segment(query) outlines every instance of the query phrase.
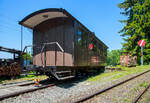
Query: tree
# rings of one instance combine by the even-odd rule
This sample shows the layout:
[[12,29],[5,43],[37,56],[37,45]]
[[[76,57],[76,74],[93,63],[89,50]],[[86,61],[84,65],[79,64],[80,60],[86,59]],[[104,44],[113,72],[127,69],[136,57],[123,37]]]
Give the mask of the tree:
[[31,62],[31,55],[28,53],[24,54],[23,55],[23,59],[26,60],[30,60]]
[[109,51],[108,49],[107,54],[107,65],[111,65],[115,66],[120,64],[120,50],[115,50]]
[[138,63],[140,63],[140,53],[141,55],[140,47],[138,45],[138,41],[141,40],[141,39],[146,41],[146,45],[144,49],[144,61],[147,65],[149,63],[150,59],[150,26],[150,0],[123,0],[125,1],[119,4],[118,5],[119,8],[123,9],[123,12],[121,12],[122,15],[127,16],[127,20],[122,20],[119,22],[124,23],[125,23],[125,25],[121,31],[120,29],[121,36],[122,36],[124,41],[123,46],[124,51],[130,52],[133,55],[137,55],[138,57]]

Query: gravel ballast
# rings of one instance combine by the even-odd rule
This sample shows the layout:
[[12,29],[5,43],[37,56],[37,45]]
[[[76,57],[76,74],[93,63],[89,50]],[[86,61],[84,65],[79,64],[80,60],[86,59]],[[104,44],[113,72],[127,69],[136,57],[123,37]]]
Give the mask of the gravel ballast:
[[[105,93],[99,94],[101,95],[96,96],[93,98],[89,100],[85,101],[85,103],[131,103],[136,96],[145,89],[146,85],[143,84],[147,84],[150,83],[150,72],[147,73],[132,80],[117,87],[113,88],[113,89],[108,91]],[[142,102],[140,103],[144,103],[146,102]]]
[[[145,93],[139,100],[137,103],[150,103],[150,87]],[[149,81],[149,83],[150,83],[150,82]]]
[[[102,89],[112,85],[112,84],[117,83],[133,76],[133,74],[121,78],[117,80],[113,80],[108,82],[107,81],[105,77],[105,82],[98,82],[100,81],[95,82],[83,81],[79,81],[71,83],[61,84],[53,87],[40,90],[30,93],[23,94],[16,97],[6,99],[1,102],[4,103],[69,103],[74,101],[87,95],[95,92]],[[129,81],[126,85],[126,83],[121,86],[118,87],[111,90],[107,93],[105,93],[99,96],[93,97],[95,98],[88,101],[85,101],[90,103],[92,102],[95,103],[97,102],[104,103],[127,103],[132,100],[131,98],[133,98],[139,93],[138,90],[139,89],[141,90],[145,88],[141,86],[140,85],[139,87],[140,83],[150,82],[150,80],[147,78],[150,78],[150,72],[147,73],[139,77],[134,79],[135,80]],[[134,89],[135,87],[138,88],[137,90]],[[128,98],[130,98],[129,101],[128,102]],[[135,73],[134,75],[136,75]],[[134,94],[136,95],[133,95]]]

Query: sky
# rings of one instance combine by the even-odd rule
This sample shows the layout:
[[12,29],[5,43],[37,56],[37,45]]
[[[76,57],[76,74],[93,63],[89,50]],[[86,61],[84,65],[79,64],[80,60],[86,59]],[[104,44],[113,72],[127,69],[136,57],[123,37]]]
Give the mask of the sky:
[[[90,30],[90,31],[95,32],[96,36],[102,41],[109,47],[109,50],[120,49],[121,49],[122,45],[120,44],[123,42],[119,33],[118,32],[122,29],[124,25],[119,22],[119,20],[124,20],[125,18],[124,16],[120,14],[122,10],[117,7],[117,4],[123,2],[123,0],[0,0],[0,46],[2,46],[10,48],[21,49],[21,45],[20,41],[21,35],[21,26],[17,23],[20,21],[25,17],[30,14],[41,9],[50,8],[64,8]],[[32,31],[26,28],[23,28],[23,47],[27,45],[33,44],[32,43]],[[7,58],[12,56],[12,55],[0,52],[0,58]]]

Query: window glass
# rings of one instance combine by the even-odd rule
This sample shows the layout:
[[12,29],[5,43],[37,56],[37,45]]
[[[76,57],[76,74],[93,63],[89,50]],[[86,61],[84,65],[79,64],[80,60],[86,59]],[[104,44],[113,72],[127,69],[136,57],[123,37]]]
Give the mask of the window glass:
[[97,52],[97,41],[95,40],[93,35],[90,35],[90,36],[89,40],[90,38],[89,44],[93,44],[93,48],[92,51]]
[[82,42],[81,43],[82,37],[82,32],[79,28],[78,30],[78,45],[81,46]]
[[82,48],[87,48],[88,47],[87,44],[88,34],[84,29],[80,28],[78,30],[78,45],[84,47]]
[[82,40],[82,46],[83,48],[87,48],[88,46],[87,45],[88,33],[85,31],[83,31]]
[[98,44],[97,50],[98,48],[97,52],[100,57],[101,53],[100,45]]
[[80,29],[78,29],[78,42],[81,41],[82,31],[81,33]]

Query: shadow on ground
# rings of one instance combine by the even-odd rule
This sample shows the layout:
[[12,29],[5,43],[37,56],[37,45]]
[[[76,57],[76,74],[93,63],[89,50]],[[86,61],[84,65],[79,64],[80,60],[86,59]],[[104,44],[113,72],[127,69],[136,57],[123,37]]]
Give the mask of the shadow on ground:
[[93,73],[87,74],[89,75],[79,76],[75,78],[61,81],[54,80],[50,80],[46,82],[42,83],[42,85],[46,85],[52,83],[53,83],[58,87],[67,89],[72,87],[76,85],[81,82],[83,82],[94,76],[100,75],[100,74],[104,73],[105,70],[102,71]]

